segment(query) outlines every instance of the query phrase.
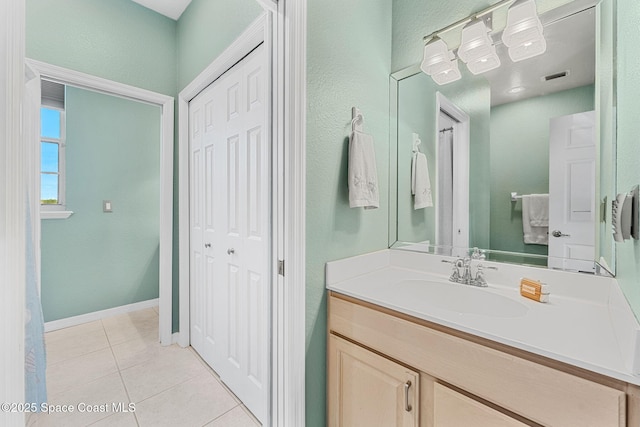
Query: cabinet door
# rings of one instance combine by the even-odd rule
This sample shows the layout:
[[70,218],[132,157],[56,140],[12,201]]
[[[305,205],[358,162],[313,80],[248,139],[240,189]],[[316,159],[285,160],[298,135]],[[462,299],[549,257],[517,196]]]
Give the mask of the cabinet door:
[[401,427],[418,426],[419,414],[419,374],[414,371],[336,336],[330,334],[328,353],[329,365],[328,388],[328,425],[332,427],[347,427],[370,426]]
[[434,390],[434,427],[458,427],[463,426],[486,427],[526,427],[526,425],[494,409],[436,382]]

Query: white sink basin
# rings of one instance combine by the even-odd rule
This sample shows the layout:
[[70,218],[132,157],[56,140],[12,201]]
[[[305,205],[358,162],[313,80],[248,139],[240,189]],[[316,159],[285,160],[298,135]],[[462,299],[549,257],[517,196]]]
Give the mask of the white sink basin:
[[529,309],[523,304],[507,297],[489,292],[485,288],[481,288],[449,282],[442,282],[423,280],[403,280],[394,285],[393,289],[399,293],[411,295],[411,299],[417,299],[433,307],[459,313],[493,317],[512,318],[525,316]]

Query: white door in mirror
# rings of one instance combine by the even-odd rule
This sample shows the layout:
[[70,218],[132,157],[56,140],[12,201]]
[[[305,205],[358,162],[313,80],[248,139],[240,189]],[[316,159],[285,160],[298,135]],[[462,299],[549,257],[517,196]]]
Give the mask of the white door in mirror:
[[550,123],[549,145],[550,149],[549,174],[549,230],[551,230],[549,240],[549,267],[569,270],[594,272],[596,204],[595,196],[596,164],[595,111],[581,113],[553,118]]

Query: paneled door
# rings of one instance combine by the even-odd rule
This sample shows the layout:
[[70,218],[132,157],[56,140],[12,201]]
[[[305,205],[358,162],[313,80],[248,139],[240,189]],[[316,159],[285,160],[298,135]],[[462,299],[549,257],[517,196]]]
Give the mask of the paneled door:
[[269,103],[267,57],[262,45],[229,70],[191,101],[189,106],[190,150],[190,265],[191,345],[220,376],[222,380],[263,423],[267,420],[269,403],[270,330],[271,246],[271,146],[269,124]]
[[596,179],[596,146],[595,111],[590,111],[550,119],[549,196],[549,267],[589,272],[594,272],[596,217],[595,213],[596,205],[595,191]]

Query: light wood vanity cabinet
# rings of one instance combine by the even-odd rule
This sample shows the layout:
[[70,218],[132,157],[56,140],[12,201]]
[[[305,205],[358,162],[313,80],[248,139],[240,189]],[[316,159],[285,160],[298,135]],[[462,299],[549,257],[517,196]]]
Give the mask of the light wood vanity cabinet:
[[474,336],[453,330],[335,293],[330,293],[328,327],[328,426],[335,427],[374,426],[475,427],[559,426],[566,427],[638,427],[640,400],[637,387],[629,384]]
[[411,427],[419,425],[418,417],[419,411],[419,373],[331,334],[329,346],[331,355],[329,359],[331,376],[329,380],[331,407],[335,409],[330,415],[332,425],[349,426],[394,426]]

